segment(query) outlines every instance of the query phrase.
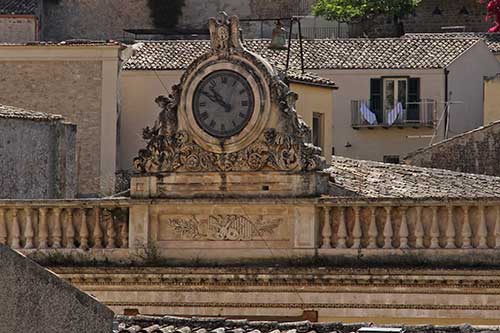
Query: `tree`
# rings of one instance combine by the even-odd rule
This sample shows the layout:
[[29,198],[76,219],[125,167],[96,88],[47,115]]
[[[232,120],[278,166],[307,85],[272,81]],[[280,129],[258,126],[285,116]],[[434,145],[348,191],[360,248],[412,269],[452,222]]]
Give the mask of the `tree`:
[[328,20],[334,20],[347,23],[359,23],[363,24],[368,22],[381,15],[385,15],[393,18],[394,24],[398,26],[398,29],[401,35],[404,29],[400,19],[414,11],[416,7],[420,4],[421,0],[318,0],[313,8],[315,15],[324,17]]

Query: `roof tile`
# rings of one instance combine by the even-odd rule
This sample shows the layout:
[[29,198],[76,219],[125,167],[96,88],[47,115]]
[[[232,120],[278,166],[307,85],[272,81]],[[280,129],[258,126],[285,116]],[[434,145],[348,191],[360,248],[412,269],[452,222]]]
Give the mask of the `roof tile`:
[[38,0],[0,0],[0,15],[33,15],[37,14],[38,6]]
[[4,118],[23,119],[39,121],[54,121],[61,120],[64,118],[60,115],[57,115],[40,112],[33,111],[11,106],[1,105],[0,103],[0,118]]

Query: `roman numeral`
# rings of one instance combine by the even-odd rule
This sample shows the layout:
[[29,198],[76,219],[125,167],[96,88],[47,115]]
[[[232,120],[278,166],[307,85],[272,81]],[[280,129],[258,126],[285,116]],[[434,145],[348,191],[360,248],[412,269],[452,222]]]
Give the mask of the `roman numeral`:
[[235,128],[237,125],[235,121],[233,119],[232,124]]
[[201,107],[206,107],[207,103],[206,105],[206,102],[200,102],[199,105]]
[[200,117],[202,121],[206,121],[204,120],[208,119],[209,116],[207,112],[202,112],[204,113],[201,113]]
[[243,89],[241,90],[240,90],[239,94],[241,95],[247,92]]
[[241,106],[246,107],[249,105],[248,101],[241,101]]
[[224,84],[228,83],[227,82],[227,77],[223,76],[221,78],[221,82]]
[[220,129],[223,133],[226,129],[225,130],[225,125],[223,124],[221,124]]
[[244,118],[246,118],[246,114],[240,112],[239,115],[239,117]]
[[211,79],[209,80],[209,84],[211,87],[215,87],[216,86],[216,82],[215,79]]
[[216,124],[216,121],[214,120],[212,120],[209,125],[211,128],[215,128]]

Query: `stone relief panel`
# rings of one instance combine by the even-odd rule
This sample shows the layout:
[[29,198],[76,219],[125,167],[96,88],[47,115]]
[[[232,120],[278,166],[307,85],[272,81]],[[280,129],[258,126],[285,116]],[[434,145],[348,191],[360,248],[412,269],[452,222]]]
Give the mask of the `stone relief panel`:
[[216,214],[212,215],[164,215],[160,216],[159,237],[159,241],[180,241],[184,240],[209,241],[262,241],[285,240],[288,238],[284,217],[277,215],[263,215]]

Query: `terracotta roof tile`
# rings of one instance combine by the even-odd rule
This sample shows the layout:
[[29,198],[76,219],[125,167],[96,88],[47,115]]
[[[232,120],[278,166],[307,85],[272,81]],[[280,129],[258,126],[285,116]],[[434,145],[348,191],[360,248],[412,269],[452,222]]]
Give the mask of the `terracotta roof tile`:
[[37,14],[38,6],[38,0],[0,0],[0,15],[33,15]]
[[[303,44],[305,69],[309,70],[330,69],[433,69],[446,67],[467,50],[479,41],[479,38],[394,38],[390,39],[345,39],[305,40]],[[128,60],[123,68],[127,70],[184,70],[198,57],[205,53],[210,51],[210,42],[206,40],[182,40],[178,41],[145,41],[136,46],[137,50],[135,55]],[[246,40],[245,45],[249,50],[259,54],[273,64],[281,66],[286,65],[287,50],[277,50],[269,48],[270,40]],[[291,68],[300,68],[300,56],[298,43],[295,39],[292,43],[291,62]]]
[[0,103],[0,118],[24,119],[30,120],[41,121],[54,121],[61,120],[64,118],[60,115],[57,115],[40,112],[33,111],[11,106],[1,105]]
[[485,42],[491,51],[496,53],[500,53],[500,33],[474,32],[462,32],[457,33],[409,33],[403,36],[405,38],[426,38],[424,39],[436,38],[440,39],[445,38],[482,38]]
[[425,168],[399,164],[390,164],[371,161],[356,160],[343,157],[334,156],[332,160],[332,167],[328,170],[331,174],[333,188],[338,189],[347,196],[359,197],[371,199],[380,199],[389,198],[393,199],[438,200],[449,200],[496,199],[500,198],[500,177],[463,173],[440,169]]
[[[367,323],[355,323],[351,324],[335,323],[314,323],[309,321],[289,322],[265,321],[234,320],[217,317],[218,318],[187,318],[167,316],[163,317],[141,316],[130,317],[128,316],[115,316],[115,332],[122,333],[157,333],[161,332],[172,333],[321,333],[344,332],[354,332],[363,327],[371,326],[373,324]],[[399,328],[403,327],[407,332],[441,332],[454,333],[477,332],[499,332],[499,326],[484,326],[476,327],[468,325],[442,326],[424,325],[414,326],[397,324],[399,325],[382,325],[379,327],[388,328]]]
[[315,74],[310,72],[306,72],[302,73],[301,71],[297,70],[291,70],[286,74],[286,78],[288,82],[294,82],[303,83],[320,86],[335,88],[336,86],[335,82],[329,79],[321,77]]

